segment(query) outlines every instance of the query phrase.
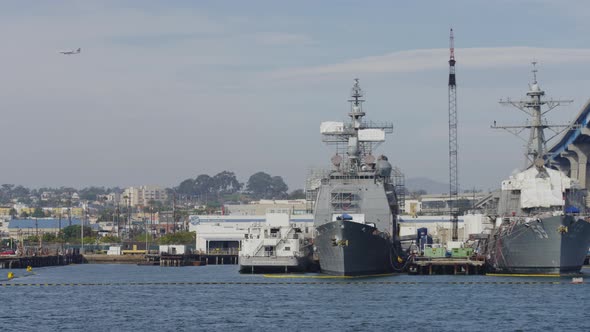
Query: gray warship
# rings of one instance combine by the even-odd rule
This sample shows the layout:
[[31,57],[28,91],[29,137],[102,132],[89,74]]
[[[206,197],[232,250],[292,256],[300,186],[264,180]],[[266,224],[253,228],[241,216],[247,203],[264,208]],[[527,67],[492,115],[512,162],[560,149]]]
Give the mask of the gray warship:
[[494,124],[492,128],[506,129],[516,135],[526,129],[530,130],[526,155],[525,170],[515,174],[503,182],[497,208],[497,214],[491,218],[496,220],[496,225],[489,238],[487,252],[487,271],[493,274],[537,274],[562,275],[575,274],[580,272],[590,244],[590,225],[586,203],[586,191],[581,189],[576,181],[572,180],[559,170],[552,169],[548,163],[546,143],[544,128],[561,128],[554,131],[554,137],[562,131],[572,129],[567,125],[549,125],[542,115],[567,101],[552,100],[544,101],[544,93],[537,82],[535,65],[533,61],[533,81],[527,94],[528,99],[520,101],[500,101],[502,103],[514,106],[529,115],[530,119],[525,126],[498,126]]
[[393,133],[393,125],[389,123],[378,124],[364,121],[363,96],[358,79],[355,79],[350,101],[349,122],[323,122],[320,127],[323,142],[336,146],[336,153],[331,159],[334,168],[319,179],[314,207],[314,223],[315,229],[314,248],[319,260],[321,272],[332,275],[353,276],[389,273],[398,270],[403,259],[399,242],[397,219],[398,212],[402,204],[403,175],[397,168],[393,168],[385,156],[374,157],[372,153],[375,147],[385,141],[385,134]]

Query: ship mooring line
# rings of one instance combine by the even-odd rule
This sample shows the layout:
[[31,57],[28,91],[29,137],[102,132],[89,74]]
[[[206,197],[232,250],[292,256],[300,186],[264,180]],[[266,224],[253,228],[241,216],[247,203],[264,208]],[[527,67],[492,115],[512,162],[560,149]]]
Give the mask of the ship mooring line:
[[489,273],[484,274],[487,276],[498,277],[564,277],[563,275],[557,274],[503,274]]
[[421,285],[425,284],[444,285],[558,285],[571,284],[570,282],[552,281],[459,281],[437,282],[397,281],[331,281],[324,282],[312,281],[308,282],[294,281],[285,281],[283,282],[124,282],[102,283],[0,283],[0,287],[63,287],[102,286],[178,286],[201,285],[203,286],[232,285],[256,285],[260,286],[281,285]]
[[363,275],[359,276],[343,276],[321,275],[289,275],[267,274],[262,275],[266,278],[285,279],[354,279],[363,278],[380,277],[384,277],[393,276],[397,274],[391,273],[386,274]]
[[20,278],[22,278],[35,275],[37,274],[33,272],[27,272],[26,274],[18,276],[14,276],[11,278],[6,278],[0,279],[0,282],[4,282]]

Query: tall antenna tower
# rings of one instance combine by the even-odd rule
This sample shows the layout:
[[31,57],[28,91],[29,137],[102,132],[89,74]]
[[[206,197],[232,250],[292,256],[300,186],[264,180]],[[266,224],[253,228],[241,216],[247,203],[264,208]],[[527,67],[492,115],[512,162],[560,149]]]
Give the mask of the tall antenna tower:
[[450,50],[449,71],[448,94],[449,130],[449,207],[452,226],[452,240],[454,241],[458,240],[458,193],[459,189],[458,178],[458,155],[457,132],[457,107],[456,84],[455,70],[454,43],[454,37],[453,30],[451,27],[450,32]]

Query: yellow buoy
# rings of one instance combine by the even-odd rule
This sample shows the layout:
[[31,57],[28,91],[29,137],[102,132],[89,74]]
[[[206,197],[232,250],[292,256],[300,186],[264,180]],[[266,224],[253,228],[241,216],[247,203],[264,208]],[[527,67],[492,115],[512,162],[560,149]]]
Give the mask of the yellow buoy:
[[32,271],[32,267],[31,266],[27,266],[26,270],[27,272],[31,272]]
[[9,280],[14,278],[14,276],[13,272],[8,272],[7,277]]

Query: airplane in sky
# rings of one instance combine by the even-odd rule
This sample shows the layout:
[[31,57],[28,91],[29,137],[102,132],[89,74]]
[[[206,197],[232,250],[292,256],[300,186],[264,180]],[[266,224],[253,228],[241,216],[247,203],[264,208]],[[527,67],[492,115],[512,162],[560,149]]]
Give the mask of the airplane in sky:
[[66,55],[72,55],[81,53],[81,48],[79,48],[75,50],[65,51],[60,51],[59,53]]

